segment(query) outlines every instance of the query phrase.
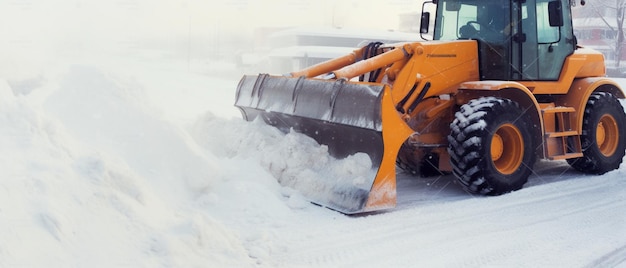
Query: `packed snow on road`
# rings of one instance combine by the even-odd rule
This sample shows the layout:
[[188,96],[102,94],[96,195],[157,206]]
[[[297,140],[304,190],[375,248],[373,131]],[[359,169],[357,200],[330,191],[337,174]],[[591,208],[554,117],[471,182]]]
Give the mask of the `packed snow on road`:
[[[485,267],[626,267],[626,164],[602,176],[585,175],[573,170],[565,161],[539,161],[524,189],[500,196],[486,197],[467,195],[451,175],[422,178],[398,172],[398,206],[394,209],[351,217],[310,203],[304,196],[316,193],[315,187],[300,193],[289,186],[299,178],[324,178],[339,174],[366,174],[372,164],[358,155],[339,161],[329,156],[326,148],[297,133],[283,133],[258,121],[246,122],[233,105],[237,83],[243,72],[226,63],[157,53],[149,49],[135,50],[127,54],[94,52],[85,46],[102,41],[98,38],[82,44],[54,43],[59,53],[40,51],[40,42],[21,42],[21,35],[6,27],[2,31],[5,42],[0,42],[0,182],[0,267]],[[626,80],[617,81],[626,89]],[[8,26],[6,16],[0,22]]]

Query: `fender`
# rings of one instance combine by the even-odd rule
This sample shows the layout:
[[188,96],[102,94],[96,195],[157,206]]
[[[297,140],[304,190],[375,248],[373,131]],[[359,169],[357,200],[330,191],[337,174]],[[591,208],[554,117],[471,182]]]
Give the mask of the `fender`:
[[575,127],[580,133],[582,132],[583,116],[586,104],[591,94],[595,92],[607,92],[612,94],[621,99],[626,98],[626,96],[618,84],[610,79],[602,77],[594,77],[588,78],[576,79],[572,84],[567,95],[563,95],[555,100],[555,104],[561,106],[573,107],[578,111],[574,116]]
[[507,98],[516,101],[521,107],[527,111],[529,111],[534,124],[540,127],[536,129],[536,137],[541,137],[544,130],[543,118],[540,113],[541,108],[534,95],[527,87],[520,83],[512,81],[473,81],[460,84],[458,93],[456,97],[457,104],[461,105],[468,102],[473,99],[485,96],[490,96]]

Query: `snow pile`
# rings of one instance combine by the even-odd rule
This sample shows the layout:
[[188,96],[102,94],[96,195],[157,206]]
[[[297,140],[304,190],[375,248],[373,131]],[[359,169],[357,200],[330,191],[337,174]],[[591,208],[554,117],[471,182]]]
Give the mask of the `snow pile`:
[[[195,123],[192,132],[194,137],[199,144],[203,144],[207,151],[215,153],[219,156],[231,158],[243,162],[256,162],[275,177],[280,184],[285,187],[281,192],[290,198],[289,205],[299,207],[303,203],[301,194],[309,200],[326,204],[338,197],[339,193],[346,195],[369,191],[376,175],[377,169],[372,167],[372,161],[366,153],[358,153],[342,159],[335,159],[329,155],[327,146],[319,144],[310,137],[292,131],[284,134],[275,128],[265,125],[260,119],[249,123],[242,120],[225,120],[209,113]],[[344,204],[355,206],[358,204]]]
[[142,101],[144,93],[135,85],[125,83],[94,67],[74,66],[58,76],[46,77],[41,86],[35,86],[28,90],[12,86],[4,79],[0,79],[0,135],[0,166],[2,181],[0,193],[0,236],[3,242],[0,248],[0,266],[31,265],[39,267],[65,265],[88,266],[95,264],[103,266],[154,266],[169,265],[178,266],[215,264],[222,265],[251,263],[248,252],[237,233],[228,228],[210,212],[200,208],[210,191],[218,184],[224,173],[218,159],[198,148],[183,130],[152,115],[147,104]]
[[[92,263],[115,266],[122,265],[142,266],[235,265],[267,262],[281,222],[293,221],[296,212],[312,206],[303,196],[329,197],[318,195],[339,179],[339,184],[369,188],[367,179],[373,179],[371,163],[366,154],[358,154],[338,162],[329,156],[327,148],[298,133],[285,134],[260,122],[246,122],[241,119],[217,116],[200,106],[183,109],[157,106],[177,92],[154,86],[154,72],[129,68],[123,73],[113,71],[105,64],[100,66],[73,64],[49,74],[35,74],[40,81],[28,88],[12,86],[4,79],[0,82],[0,122],[2,126],[0,144],[3,151],[0,167],[4,180],[1,188],[0,217],[7,220],[0,222],[0,234],[8,247],[0,247],[0,265],[88,265]],[[221,100],[233,97],[235,81],[231,92],[224,91]],[[196,88],[204,84],[179,83],[181,87]],[[190,120],[191,114],[202,115],[199,119]],[[12,84],[21,85],[22,78],[17,78]],[[39,257],[34,259],[27,258],[31,253]],[[292,189],[297,187],[305,190],[300,192]],[[196,75],[185,75],[188,80]]]

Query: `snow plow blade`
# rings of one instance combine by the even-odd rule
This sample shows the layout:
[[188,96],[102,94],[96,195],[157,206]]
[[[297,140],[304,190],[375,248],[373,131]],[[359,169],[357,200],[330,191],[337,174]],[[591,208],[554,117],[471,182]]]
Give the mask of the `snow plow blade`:
[[285,185],[296,189],[312,202],[348,214],[352,214],[395,207],[396,201],[396,190],[395,169],[396,157],[400,147],[412,131],[399,116],[392,101],[389,87],[381,84],[350,82],[346,80],[327,80],[298,77],[271,76],[266,74],[255,76],[244,76],[238,86],[235,104],[241,111],[245,120],[251,121],[259,117],[267,123],[285,132],[293,130],[311,137],[321,144],[326,145],[331,156],[340,159],[363,153],[367,154],[371,161],[371,169],[368,174],[355,177],[321,178],[317,181]]

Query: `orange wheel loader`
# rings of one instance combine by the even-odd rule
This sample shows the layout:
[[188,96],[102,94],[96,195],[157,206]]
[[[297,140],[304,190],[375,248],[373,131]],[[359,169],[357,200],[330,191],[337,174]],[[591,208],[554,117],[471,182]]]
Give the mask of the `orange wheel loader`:
[[436,7],[434,16],[429,12],[422,11],[420,33],[431,35],[433,40],[387,44],[372,43],[343,56],[283,75],[244,75],[238,86],[235,104],[248,121],[258,118],[284,131],[294,130],[314,138],[317,142],[328,146],[329,153],[339,159],[358,153],[366,153],[373,163],[371,178],[359,186],[344,183],[324,188],[325,193],[308,197],[313,202],[347,214],[359,213],[391,208],[396,204],[396,166],[415,174],[453,173],[467,192],[485,195],[497,195],[521,189],[532,173],[536,159],[565,160],[574,168],[586,173],[601,174],[618,168],[625,154],[626,146],[626,116],[619,100],[626,97],[617,83],[605,77],[605,63],[601,53],[579,46],[573,33],[571,10],[575,0],[438,0],[424,3],[424,9]]

